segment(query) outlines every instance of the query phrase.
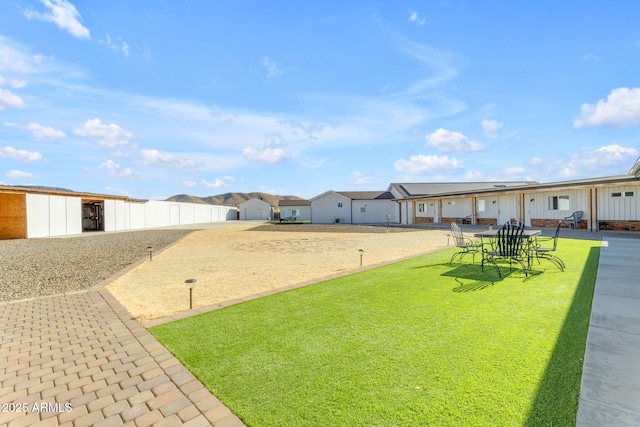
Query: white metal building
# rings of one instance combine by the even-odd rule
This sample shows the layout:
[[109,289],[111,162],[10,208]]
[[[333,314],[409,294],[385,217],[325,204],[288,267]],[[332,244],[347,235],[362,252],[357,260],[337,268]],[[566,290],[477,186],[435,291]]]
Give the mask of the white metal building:
[[267,202],[263,200],[255,198],[251,198],[238,204],[239,220],[263,220],[267,221],[273,219],[273,206]]
[[232,207],[201,204],[138,200],[127,197],[74,192],[70,191],[25,187],[0,186],[0,239],[27,238],[75,235],[91,231],[114,231],[135,230],[171,226],[232,220],[236,218],[236,208]]
[[310,199],[312,223],[378,224],[388,223],[395,224],[399,223],[399,206],[390,192],[381,191],[340,192],[329,191]]

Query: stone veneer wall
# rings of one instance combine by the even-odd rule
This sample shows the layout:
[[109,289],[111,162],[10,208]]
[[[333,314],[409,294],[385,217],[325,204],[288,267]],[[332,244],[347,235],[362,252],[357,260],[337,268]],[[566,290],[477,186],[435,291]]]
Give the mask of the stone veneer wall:
[[[553,228],[557,227],[559,221],[563,221],[556,219],[531,219],[531,227]],[[585,219],[578,222],[578,229],[587,229],[588,223]],[[565,225],[563,222],[563,226],[567,228],[571,228],[573,221],[567,221]]]
[[601,224],[601,230],[627,231],[640,231],[640,221],[634,220],[604,220],[603,222],[607,224]]
[[435,221],[433,221],[433,217],[416,217],[415,219],[415,223],[418,224],[431,224]]
[[466,222],[464,222],[468,220],[466,218],[454,217],[443,217],[441,221],[442,224],[450,224],[456,222],[454,223],[461,224],[470,224]]
[[482,226],[497,226],[497,219],[495,218],[477,218],[477,222],[476,220],[477,225]]

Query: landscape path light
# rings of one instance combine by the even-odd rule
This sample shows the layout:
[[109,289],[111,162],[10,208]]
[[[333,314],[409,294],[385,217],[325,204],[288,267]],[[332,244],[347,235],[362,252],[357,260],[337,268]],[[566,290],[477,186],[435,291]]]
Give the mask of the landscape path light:
[[152,261],[153,253],[153,248],[152,246],[148,246],[147,251],[148,249],[149,256],[149,260]]
[[192,309],[192,305],[193,300],[192,295],[193,288],[192,284],[197,282],[198,281],[194,278],[190,278],[185,281],[186,284],[188,284],[189,294],[189,308]]
[[362,267],[363,263],[363,255],[364,251],[363,249],[359,249],[360,255],[360,267]]

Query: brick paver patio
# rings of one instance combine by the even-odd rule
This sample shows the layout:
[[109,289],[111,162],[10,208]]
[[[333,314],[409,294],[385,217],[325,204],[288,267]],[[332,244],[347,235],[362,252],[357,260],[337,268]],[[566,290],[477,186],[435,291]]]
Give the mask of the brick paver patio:
[[107,290],[91,290],[0,304],[0,425],[15,426],[136,426],[244,426],[242,422],[223,405],[142,326],[130,317],[128,313]]

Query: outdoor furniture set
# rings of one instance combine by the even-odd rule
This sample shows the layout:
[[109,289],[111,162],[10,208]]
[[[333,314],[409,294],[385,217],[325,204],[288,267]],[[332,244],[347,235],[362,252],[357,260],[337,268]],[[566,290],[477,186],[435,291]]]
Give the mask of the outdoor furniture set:
[[453,254],[450,263],[457,257],[461,259],[468,254],[472,255],[472,262],[475,263],[475,255],[480,254],[482,258],[481,266],[483,272],[485,263],[489,263],[494,266],[499,276],[503,276],[497,264],[498,261],[507,261],[511,270],[512,264],[518,263],[527,277],[534,260],[545,259],[557,266],[563,272],[566,264],[552,252],[556,251],[560,229],[563,221],[559,221],[553,237],[540,237],[541,230],[527,229],[522,223],[512,224],[508,222],[500,228],[495,230],[491,229],[473,234],[481,240],[475,240],[467,238],[456,223],[451,223],[451,235],[459,251]]

